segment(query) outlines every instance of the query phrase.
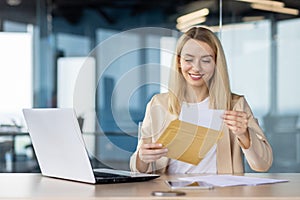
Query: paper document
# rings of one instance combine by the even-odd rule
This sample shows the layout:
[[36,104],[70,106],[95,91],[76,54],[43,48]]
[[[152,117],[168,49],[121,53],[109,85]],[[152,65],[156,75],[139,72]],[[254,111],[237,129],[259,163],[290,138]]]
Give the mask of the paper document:
[[179,120],[191,123],[196,125],[205,127],[216,130],[221,130],[223,123],[222,115],[224,114],[224,110],[207,109],[203,109],[203,108],[197,106],[197,104],[190,104],[184,103],[181,108],[181,111],[179,116]]
[[[164,146],[168,148],[167,157],[189,163],[195,165],[199,164],[199,163],[222,136],[224,134],[221,132],[222,124],[222,120],[221,116],[224,111],[213,110],[203,109],[200,111],[197,109],[186,107],[183,106],[180,116],[180,120],[175,120],[171,122],[167,128],[155,143],[160,143]],[[199,116],[198,112],[201,112],[200,117]],[[213,125],[213,128],[210,126]]]
[[226,175],[208,175],[206,176],[201,176],[191,177],[179,178],[180,180],[189,181],[202,181],[211,184],[215,186],[223,187],[230,186],[236,186],[247,185],[252,186],[256,185],[267,184],[283,182],[287,182],[288,180],[271,179],[267,178],[263,178],[251,177],[244,176]]

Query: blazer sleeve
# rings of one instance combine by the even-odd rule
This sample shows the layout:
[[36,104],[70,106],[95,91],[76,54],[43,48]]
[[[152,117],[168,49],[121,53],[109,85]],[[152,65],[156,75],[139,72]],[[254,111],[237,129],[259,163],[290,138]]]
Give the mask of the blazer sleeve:
[[237,138],[238,142],[238,143],[241,147],[245,157],[248,163],[251,168],[252,169],[259,172],[264,172],[268,170],[271,166],[273,161],[273,156],[272,149],[263,132],[263,131],[259,125],[258,120],[254,117],[250,107],[244,97],[241,97],[234,107],[233,110],[242,110],[246,112],[248,116],[248,130],[250,138],[250,146],[248,149],[244,149],[243,146]]
[[[137,154],[141,144],[142,144],[143,140],[146,141],[151,142],[151,139],[152,140],[156,141],[166,126],[171,120],[172,119],[169,115],[166,109],[166,105],[167,98],[166,94],[160,94],[152,97],[151,101],[147,104],[145,115],[142,125],[142,131],[141,138],[139,138],[138,143],[136,150],[132,155],[130,159],[130,167],[131,171],[138,172],[136,165]],[[166,169],[166,167],[168,163],[168,158],[164,157],[163,157],[156,161],[156,173],[164,173]],[[147,173],[152,172],[153,170],[149,164],[149,167],[147,171]]]
[[[136,169],[137,154],[141,144],[142,144],[142,139],[140,139],[146,136],[144,134],[148,133],[149,135],[149,132],[150,128],[148,127],[148,131],[147,129],[147,127],[145,131],[145,127],[150,125],[150,111],[151,103],[153,100],[152,98],[151,101],[147,104],[146,109],[145,115],[142,126],[142,131],[143,135],[140,136],[140,138],[138,138],[138,143],[135,151],[130,158],[130,167],[131,171],[135,172],[139,172],[137,168]],[[150,169],[146,170],[148,171],[152,170]]]

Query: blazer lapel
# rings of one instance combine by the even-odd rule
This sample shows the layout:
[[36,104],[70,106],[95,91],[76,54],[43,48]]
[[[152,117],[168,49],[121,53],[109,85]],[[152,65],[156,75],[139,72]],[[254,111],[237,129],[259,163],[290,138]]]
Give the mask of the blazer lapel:
[[217,146],[217,173],[221,174],[225,173],[226,174],[232,174],[233,172],[232,162],[231,149],[230,134],[228,129],[227,128],[223,128],[223,132],[224,134],[222,138],[218,141]]

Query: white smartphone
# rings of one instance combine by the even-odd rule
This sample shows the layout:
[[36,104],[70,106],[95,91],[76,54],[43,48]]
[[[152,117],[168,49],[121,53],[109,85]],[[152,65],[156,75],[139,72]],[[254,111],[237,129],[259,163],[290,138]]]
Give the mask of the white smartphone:
[[181,189],[213,189],[214,187],[214,186],[208,183],[200,181],[193,182],[185,181],[176,180],[174,181],[166,181],[166,182],[172,190]]

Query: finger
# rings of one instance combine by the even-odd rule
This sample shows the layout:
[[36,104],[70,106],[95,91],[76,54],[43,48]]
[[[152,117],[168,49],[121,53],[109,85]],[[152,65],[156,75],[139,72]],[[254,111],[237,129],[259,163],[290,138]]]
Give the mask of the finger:
[[140,158],[142,161],[147,163],[154,162],[164,156],[166,155],[156,155],[154,156],[140,156]]
[[164,149],[143,149],[139,150],[141,151],[141,154],[146,155],[159,155],[164,154],[169,150],[166,148],[162,148]]
[[244,113],[246,112],[241,111],[231,110],[227,110],[223,113],[229,115],[235,115]]
[[229,125],[226,126],[233,132],[233,133],[238,135],[241,134],[245,133],[247,128],[240,127],[234,126],[233,126],[229,124]]
[[233,111],[227,110],[229,111],[225,111],[224,114],[226,116],[234,116],[238,117],[247,118],[247,113],[242,111]]
[[244,133],[247,129],[247,126],[235,126],[230,124],[226,124],[227,127],[235,134],[240,134]]
[[159,149],[163,147],[163,145],[159,143],[146,143],[142,145],[143,148],[150,149]]
[[228,124],[227,123],[228,128],[233,131],[234,131],[234,132],[238,130],[238,127]]
[[233,115],[224,115],[223,119],[226,120],[233,121],[237,121],[242,123],[246,123],[247,125],[248,121],[248,120],[246,116],[245,115],[241,116]]
[[140,149],[139,152],[139,156],[142,161],[147,162],[151,162],[155,161],[160,158],[167,155],[167,149],[163,149],[158,151],[159,150],[146,150]]
[[228,125],[235,126],[241,128],[246,128],[248,123],[247,124],[247,120],[242,120],[238,121],[232,120],[224,120],[224,122]]

